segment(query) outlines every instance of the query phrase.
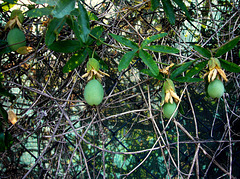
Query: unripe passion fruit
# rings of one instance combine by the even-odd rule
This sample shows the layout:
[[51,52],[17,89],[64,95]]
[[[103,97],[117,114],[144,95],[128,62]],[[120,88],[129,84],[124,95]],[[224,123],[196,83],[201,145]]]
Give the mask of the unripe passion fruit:
[[26,46],[26,41],[24,33],[20,29],[16,28],[15,28],[11,30],[10,30],[7,36],[7,41],[10,46],[10,48],[14,51],[15,51],[19,48],[25,46]]
[[222,81],[217,79],[215,79],[215,80],[209,83],[207,90],[210,97],[215,98],[221,98],[222,94],[223,96],[224,90],[224,86]]
[[163,115],[167,118],[169,119],[172,115],[174,113],[173,117],[176,117],[177,113],[177,110],[174,114],[175,109],[176,111],[177,106],[175,102],[171,103],[173,104],[169,103],[165,103],[163,107]]
[[86,101],[89,105],[98,105],[102,102],[104,94],[103,86],[101,84],[98,80],[94,79],[90,81],[89,81],[85,87],[84,92],[84,97]]

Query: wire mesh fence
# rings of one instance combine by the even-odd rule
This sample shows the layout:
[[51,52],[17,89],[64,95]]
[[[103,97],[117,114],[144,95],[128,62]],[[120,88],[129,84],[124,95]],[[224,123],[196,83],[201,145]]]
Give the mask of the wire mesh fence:
[[[8,149],[0,153],[1,178],[173,178],[240,178],[239,137],[239,77],[239,73],[226,72],[229,81],[225,83],[225,93],[221,99],[213,99],[205,95],[205,81],[194,83],[185,83],[175,82],[176,90],[182,100],[178,106],[179,113],[175,118],[167,119],[163,116],[161,103],[162,97],[160,93],[164,82],[140,72],[147,67],[140,58],[134,58],[130,66],[119,73],[117,69],[120,59],[129,49],[116,41],[109,34],[121,35],[140,44],[143,40],[151,35],[161,32],[168,32],[167,36],[153,43],[160,45],[167,45],[180,49],[180,54],[151,53],[159,68],[164,68],[163,64],[182,64],[189,61],[202,60],[202,56],[192,48],[191,44],[199,44],[210,49],[215,48],[232,39],[240,33],[239,8],[239,1],[184,1],[189,9],[192,19],[188,20],[176,5],[176,22],[174,26],[167,21],[162,5],[155,11],[150,11],[150,1],[105,1],[91,2],[83,2],[86,9],[97,16],[99,20],[90,20],[92,27],[97,25],[105,27],[101,39],[106,44],[94,45],[94,50],[102,60],[101,68],[111,76],[103,78],[104,96],[103,102],[97,106],[90,106],[85,102],[83,92],[87,82],[82,76],[85,72],[87,60],[74,70],[68,73],[63,73],[62,69],[72,54],[55,52],[49,49],[44,42],[44,37],[47,27],[44,25],[48,17],[34,18],[25,18],[23,25],[29,46],[34,47],[34,51],[26,55],[20,55],[15,52],[1,54],[1,71],[4,76],[3,84],[5,88],[13,93],[17,97],[13,102],[6,97],[1,97],[1,103],[5,109],[9,110],[11,106],[18,117],[18,121],[15,125],[2,121],[5,131],[11,134],[13,143]],[[222,58],[239,65],[239,44],[234,49],[225,54]],[[74,38],[71,28],[65,24],[59,35],[57,40],[64,40]],[[1,13],[1,39],[5,39],[8,33],[2,30],[9,19],[9,11]],[[19,1],[23,10],[34,2],[24,3]],[[207,68],[199,72],[200,79],[207,72]],[[46,6],[34,4],[35,8]]]

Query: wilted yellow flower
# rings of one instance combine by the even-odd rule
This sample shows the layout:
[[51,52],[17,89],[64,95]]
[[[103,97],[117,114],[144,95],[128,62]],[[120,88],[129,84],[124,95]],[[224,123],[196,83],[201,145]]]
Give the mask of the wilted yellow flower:
[[17,117],[15,113],[10,109],[7,113],[8,113],[8,120],[14,125],[17,121]]
[[82,76],[83,78],[87,77],[88,82],[89,81],[95,77],[97,79],[101,80],[101,79],[104,75],[109,76],[108,74],[101,71],[100,72],[99,66],[100,66],[98,61],[96,59],[92,58],[90,58],[87,64],[87,73],[86,73],[83,75]]
[[164,74],[169,75],[169,67],[170,69],[173,65],[174,67],[174,63],[171,63],[170,65],[164,68],[159,70],[159,72],[163,73]]
[[176,93],[174,85],[172,80],[170,79],[166,79],[166,81],[165,81],[163,86],[164,96],[164,101],[165,103],[169,103],[169,101],[172,105],[173,103],[173,99],[177,104],[180,100],[180,99],[178,95]]
[[221,68],[221,66],[219,60],[216,58],[211,58],[208,63],[209,68],[210,72],[209,70],[208,72],[204,74],[204,79],[208,74],[208,80],[209,84],[210,82],[215,80],[217,76],[222,77],[225,81],[229,81],[228,80],[225,73]]

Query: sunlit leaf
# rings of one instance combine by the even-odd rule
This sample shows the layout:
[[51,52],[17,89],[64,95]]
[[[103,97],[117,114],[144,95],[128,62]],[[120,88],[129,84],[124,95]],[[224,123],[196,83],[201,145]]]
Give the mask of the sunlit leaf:
[[179,50],[175,48],[168,46],[158,45],[154,45],[152,46],[145,46],[144,49],[147,49],[155,52],[168,53],[179,53]]
[[76,40],[66,40],[64,41],[58,41],[53,43],[49,46],[48,47],[48,48],[57,52],[67,53],[71,53],[77,51],[78,49],[79,51],[82,46],[81,42]]
[[81,50],[76,53],[68,60],[63,69],[63,73],[67,73],[70,72],[79,66],[86,58],[88,54],[86,49],[83,49]]
[[46,30],[45,42],[47,46],[48,44],[48,46],[52,44],[58,36],[63,27],[63,26],[65,23],[66,19],[65,18],[57,19],[59,18],[56,18],[52,19],[48,25],[47,32]]
[[190,19],[191,19],[191,17],[186,6],[182,0],[173,0],[185,13],[186,16]]
[[240,36],[238,36],[233,39],[224,44],[218,48],[216,52],[215,57],[219,57],[227,52],[231,50],[236,46],[240,39]]
[[46,7],[44,8],[38,8],[32,9],[26,12],[27,16],[30,17],[41,17],[45,15],[48,16],[46,15],[50,15],[53,9],[53,7]]
[[188,62],[181,64],[181,66],[173,70],[173,73],[172,71],[170,78],[171,76],[172,81],[173,79],[176,80],[174,78],[176,77],[188,69],[189,66],[193,64],[192,63],[195,61],[191,61],[189,62]]
[[239,73],[240,71],[240,66],[236,64],[223,59],[219,58],[221,65],[221,67],[230,72],[232,72]]
[[194,50],[197,50],[195,51],[200,52],[198,53],[207,58],[211,58],[211,53],[208,49],[204,48],[199,45],[193,45]]
[[175,15],[173,7],[173,5],[172,5],[170,0],[161,0],[162,4],[163,4],[163,8],[167,18],[171,25],[174,25],[175,23]]
[[160,4],[160,0],[151,0],[151,9],[152,11],[156,10],[159,6]]
[[142,46],[143,48],[147,45],[156,40],[166,36],[168,34],[166,33],[162,33],[148,37],[144,40],[143,41],[141,44],[141,48]]
[[80,36],[83,42],[85,43],[87,40],[88,36],[90,32],[90,30],[89,19],[88,14],[86,10],[80,2],[78,4],[79,8],[78,6],[79,13],[77,21],[78,19],[78,21],[80,33]]
[[58,0],[31,0],[31,1],[36,3],[37,4],[46,4],[44,3],[51,5],[49,6],[53,6],[57,4],[58,2]]
[[194,75],[198,74],[202,69],[206,67],[206,65],[208,62],[208,60],[204,60],[204,61],[198,63],[191,69],[187,72],[185,76],[188,77],[192,77]]
[[120,43],[124,45],[133,49],[138,49],[139,48],[137,44],[136,43],[121,36],[113,34],[110,34],[112,37]]
[[137,50],[128,52],[122,57],[118,66],[118,69],[120,72],[124,69],[128,67],[131,61],[135,55],[136,51]]
[[153,59],[151,55],[147,52],[141,49],[139,51],[139,56],[142,60],[149,68],[153,74],[154,76],[158,76],[159,72],[159,71],[158,67],[156,63]]
[[58,2],[55,7],[53,11],[52,10],[53,17],[59,18],[63,18],[65,15],[69,15],[72,10],[74,9],[75,5],[75,0],[58,0]]

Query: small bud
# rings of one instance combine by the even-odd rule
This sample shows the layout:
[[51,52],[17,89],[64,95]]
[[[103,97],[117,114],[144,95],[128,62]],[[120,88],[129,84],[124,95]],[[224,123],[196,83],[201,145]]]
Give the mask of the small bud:
[[14,125],[17,121],[17,117],[15,113],[10,109],[8,112],[8,120]]

